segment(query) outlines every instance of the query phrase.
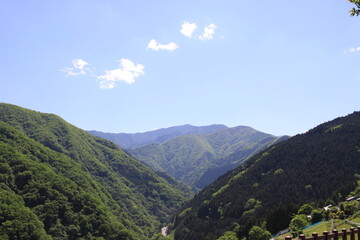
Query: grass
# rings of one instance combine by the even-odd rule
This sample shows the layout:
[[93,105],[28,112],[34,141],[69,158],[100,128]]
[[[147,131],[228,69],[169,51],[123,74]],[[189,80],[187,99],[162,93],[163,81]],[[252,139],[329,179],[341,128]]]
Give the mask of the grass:
[[[308,237],[309,235],[310,237],[313,232],[321,233],[325,231],[329,231],[330,225],[330,224],[327,220],[326,222],[322,222],[322,223],[308,229],[304,230],[304,234]],[[291,236],[291,234],[289,231],[288,233],[281,235],[275,238],[277,240],[284,240],[286,236]]]
[[[305,230],[304,229],[304,234],[308,237],[312,236],[312,233],[316,232],[317,233],[321,236],[324,231],[330,231],[330,223],[329,221],[325,221],[320,224]],[[334,229],[336,229],[339,231],[344,228],[348,230],[352,227],[354,227],[354,226],[345,222],[345,220],[335,219],[334,222]],[[286,236],[291,236],[291,233],[289,232],[287,233],[282,235],[275,238],[275,240],[284,240]],[[349,220],[356,223],[360,223],[360,217],[357,217],[353,219],[347,219]]]

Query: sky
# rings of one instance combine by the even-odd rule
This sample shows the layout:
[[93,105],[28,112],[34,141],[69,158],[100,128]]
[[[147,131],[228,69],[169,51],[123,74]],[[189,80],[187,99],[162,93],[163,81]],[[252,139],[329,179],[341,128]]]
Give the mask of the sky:
[[230,127],[245,125],[273,135],[295,135],[306,131],[322,123],[360,110],[360,17],[349,17],[349,10],[354,6],[346,0],[316,0],[292,1],[284,0],[262,1],[230,0],[177,0],[52,0],[0,0],[0,102],[8,103],[46,113],[53,113],[82,129],[116,133],[123,132],[128,133],[143,132],[166,127],[188,124],[199,126],[214,124],[224,124]]

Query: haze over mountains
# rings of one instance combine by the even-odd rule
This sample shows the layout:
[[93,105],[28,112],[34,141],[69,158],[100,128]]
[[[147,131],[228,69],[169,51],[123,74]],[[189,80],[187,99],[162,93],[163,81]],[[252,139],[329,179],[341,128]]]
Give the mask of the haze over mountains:
[[148,144],[158,144],[179,136],[191,134],[208,134],[218,130],[228,128],[224,125],[213,125],[200,127],[194,126],[188,124],[188,125],[177,126],[166,128],[159,129],[142,133],[106,133],[98,131],[93,130],[88,132],[94,135],[100,137],[110,140],[124,149],[131,149],[138,148],[144,146]]
[[120,146],[128,146],[127,151],[131,155],[149,166],[156,171],[164,172],[175,178],[188,186],[192,187],[195,191],[204,187],[229,170],[237,166],[254,154],[274,143],[287,139],[287,137],[283,137],[279,138],[269,134],[263,133],[249,127],[243,126],[229,128],[224,125],[214,125],[198,127],[187,125],[167,128],[144,133],[130,134],[121,133],[117,134],[105,133],[90,131],[94,135],[108,139],[113,141]]

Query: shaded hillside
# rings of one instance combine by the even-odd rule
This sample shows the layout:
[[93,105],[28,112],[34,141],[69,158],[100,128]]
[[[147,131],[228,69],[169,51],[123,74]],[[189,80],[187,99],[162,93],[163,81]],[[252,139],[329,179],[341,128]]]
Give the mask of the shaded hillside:
[[[96,137],[67,123],[59,117],[52,114],[43,114],[7,104],[0,104],[0,171],[1,185],[0,210],[6,209],[8,213],[0,216],[0,236],[11,235],[14,231],[24,235],[21,239],[75,239],[79,238],[92,239],[149,239],[161,226],[169,221],[172,214],[185,200],[183,194],[147,167],[131,158],[112,142]],[[22,218],[16,217],[25,214]]]
[[207,187],[191,200],[176,217],[176,224],[175,239],[216,239],[226,231],[235,231],[240,239],[248,234],[249,229],[254,225],[266,223],[267,229],[274,233],[288,227],[291,215],[296,212],[298,207],[307,202],[315,202],[321,206],[328,199],[336,199],[340,193],[344,196],[354,188],[355,179],[354,174],[360,173],[360,111],[352,114],[320,125],[304,134],[298,135],[267,149],[248,160],[241,166],[229,172]]
[[189,186],[193,187],[194,189],[201,188],[209,184],[222,174],[238,165],[250,156],[278,140],[278,138],[274,136],[260,132],[249,127],[240,126],[232,128],[222,129],[210,134],[185,135],[172,139],[161,144],[152,144],[139,148],[128,150],[133,157],[147,164],[157,171],[163,171]]
[[132,149],[144,146],[148,144],[158,144],[179,136],[190,134],[208,134],[214,132],[218,130],[228,128],[224,125],[218,125],[214,125],[197,127],[198,126],[187,125],[164,128],[152,131],[141,133],[127,134],[129,133],[107,133],[96,131],[88,131],[92,134],[99,137],[110,140],[121,147],[125,149]]

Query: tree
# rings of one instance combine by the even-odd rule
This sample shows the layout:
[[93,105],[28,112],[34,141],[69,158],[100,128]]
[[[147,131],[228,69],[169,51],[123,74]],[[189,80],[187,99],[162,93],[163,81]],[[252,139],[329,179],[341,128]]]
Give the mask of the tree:
[[340,205],[340,210],[343,211],[344,211],[345,215],[349,216],[355,213],[358,208],[359,208],[359,204],[358,201],[352,201],[350,202],[342,202]]
[[310,215],[311,213],[314,209],[313,204],[305,204],[303,205],[302,205],[298,211],[298,214],[301,214]]
[[295,216],[291,221],[289,226],[292,234],[293,234],[294,237],[296,237],[300,234],[303,233],[303,229],[308,225],[309,225],[309,222],[306,215],[302,214],[300,215],[295,215]]
[[270,232],[266,230],[261,228],[258,226],[253,226],[249,232],[249,240],[268,240],[273,237],[272,236]]
[[318,209],[314,209],[311,213],[312,219],[311,217],[311,222],[314,223],[316,223],[322,220],[323,216],[322,215],[322,210]]
[[357,8],[353,8],[350,12],[351,16],[355,16],[356,14],[356,16],[360,15],[360,0],[347,0],[350,2],[355,4]]
[[226,231],[228,232],[225,232],[223,236],[220,237],[216,240],[238,240],[238,239],[235,232],[230,231]]

